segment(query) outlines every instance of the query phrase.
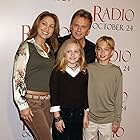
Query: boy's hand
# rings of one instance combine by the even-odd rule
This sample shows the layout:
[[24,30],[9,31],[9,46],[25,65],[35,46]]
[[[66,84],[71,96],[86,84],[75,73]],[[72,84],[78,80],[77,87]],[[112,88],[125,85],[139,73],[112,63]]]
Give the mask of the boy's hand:
[[112,132],[115,133],[117,132],[120,126],[120,123],[118,122],[113,122],[112,125]]

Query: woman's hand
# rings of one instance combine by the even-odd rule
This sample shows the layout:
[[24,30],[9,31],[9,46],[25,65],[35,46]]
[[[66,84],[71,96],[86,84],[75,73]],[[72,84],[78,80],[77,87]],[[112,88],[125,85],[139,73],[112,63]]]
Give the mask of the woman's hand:
[[32,121],[33,114],[30,108],[26,108],[26,109],[20,111],[21,118],[30,122]]

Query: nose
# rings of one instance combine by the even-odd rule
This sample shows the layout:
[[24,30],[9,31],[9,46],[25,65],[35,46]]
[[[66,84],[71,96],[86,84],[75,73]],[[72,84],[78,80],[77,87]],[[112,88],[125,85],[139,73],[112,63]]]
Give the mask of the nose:
[[79,26],[78,25],[77,31],[81,31],[81,27]]
[[48,31],[49,29],[48,25],[47,27],[46,25],[45,30]]
[[47,32],[49,29],[49,25],[47,23],[44,27],[44,28]]
[[74,56],[75,53],[73,52],[71,52],[71,56]]
[[101,50],[101,54],[104,54],[106,52],[103,50]]

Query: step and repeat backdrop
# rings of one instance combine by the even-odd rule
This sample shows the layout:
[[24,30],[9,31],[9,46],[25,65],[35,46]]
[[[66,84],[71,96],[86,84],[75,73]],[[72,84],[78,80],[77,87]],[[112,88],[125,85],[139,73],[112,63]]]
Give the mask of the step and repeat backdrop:
[[139,61],[140,57],[140,47],[139,43],[140,39],[139,36],[140,30],[139,26],[140,20],[139,15],[140,11],[139,6],[140,2],[136,0],[81,0],[26,0],[22,1],[16,0],[1,0],[0,9],[0,85],[1,89],[0,96],[0,139],[3,140],[33,140],[33,139],[27,128],[24,128],[22,123],[19,118],[19,115],[13,101],[13,97],[11,80],[12,72],[13,61],[15,53],[21,41],[27,38],[27,34],[35,19],[40,12],[47,10],[54,13],[59,17],[61,30],[60,31],[61,36],[65,35],[69,33],[69,26],[72,14],[77,10],[82,8],[90,11],[93,17],[93,21],[90,33],[88,39],[94,42],[102,35],[107,35],[111,36],[115,39],[116,43],[116,49],[111,61],[120,67],[123,73],[124,77],[123,101],[122,114],[122,122],[118,132],[114,137],[114,140],[140,140],[140,108],[139,110],[140,102],[140,83],[140,73],[139,75],[140,65]]

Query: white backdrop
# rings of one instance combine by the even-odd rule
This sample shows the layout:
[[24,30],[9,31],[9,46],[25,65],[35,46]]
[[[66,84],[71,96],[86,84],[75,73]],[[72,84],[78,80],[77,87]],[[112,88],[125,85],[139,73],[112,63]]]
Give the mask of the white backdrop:
[[140,102],[140,93],[139,95],[140,88],[139,81],[140,77],[139,72],[140,68],[139,61],[140,57],[139,56],[140,49],[138,40],[140,31],[139,25],[140,21],[139,15],[140,11],[139,4],[140,4],[139,0],[99,0],[41,0],[26,0],[22,1],[18,0],[0,0],[1,4],[0,5],[0,82],[1,86],[0,99],[0,140],[32,140],[32,138],[28,132],[28,130],[24,131],[22,129],[22,123],[19,118],[18,113],[15,106],[13,102],[13,97],[11,85],[11,80],[13,60],[16,50],[23,39],[26,38],[26,34],[28,31],[27,25],[31,26],[38,14],[45,10],[53,12],[59,17],[61,28],[61,35],[67,34],[67,30],[63,27],[69,28],[69,25],[72,14],[78,9],[83,8],[89,10],[92,14],[94,18],[93,24],[88,39],[94,42],[102,35],[111,35],[115,39],[116,43],[116,52],[112,58],[112,62],[120,66],[123,72],[124,76],[123,110],[121,127],[118,132],[114,139],[115,140],[139,140],[140,136],[140,108],[139,110]]

